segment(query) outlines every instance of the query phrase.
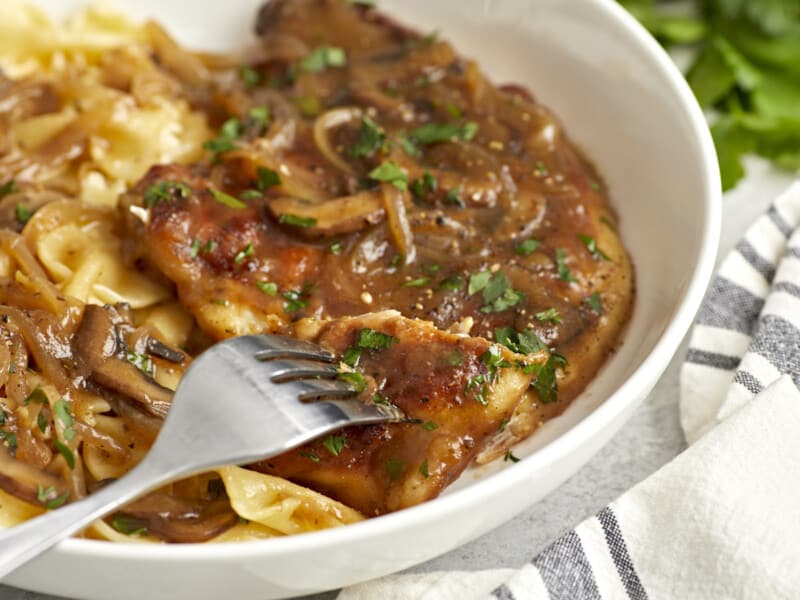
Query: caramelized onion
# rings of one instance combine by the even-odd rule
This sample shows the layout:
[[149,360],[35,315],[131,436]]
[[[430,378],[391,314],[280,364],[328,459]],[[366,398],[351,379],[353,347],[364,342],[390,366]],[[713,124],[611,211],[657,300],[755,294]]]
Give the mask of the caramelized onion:
[[269,210],[280,221],[283,216],[290,215],[309,220],[310,225],[296,228],[298,233],[306,237],[326,237],[356,232],[382,221],[386,214],[381,199],[375,191],[369,190],[350,196],[342,197],[317,204],[297,198],[283,197],[270,201]]
[[384,204],[386,211],[390,234],[399,252],[404,258],[404,264],[412,264],[416,257],[413,234],[410,227],[406,211],[405,202],[406,193],[390,185],[384,184],[382,188]]
[[329,162],[344,172],[350,175],[356,175],[355,169],[341,157],[332,144],[330,138],[331,130],[361,118],[363,111],[356,107],[340,107],[325,112],[316,119],[313,128],[313,136],[316,146]]

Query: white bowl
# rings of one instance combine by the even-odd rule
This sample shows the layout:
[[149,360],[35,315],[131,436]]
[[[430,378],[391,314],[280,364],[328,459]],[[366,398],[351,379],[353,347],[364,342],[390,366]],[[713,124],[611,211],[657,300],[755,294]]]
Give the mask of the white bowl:
[[[381,9],[423,29],[437,29],[465,55],[476,57],[496,82],[522,82],[559,115],[571,137],[596,164],[609,185],[614,205],[621,215],[621,234],[636,266],[638,291],[634,313],[622,346],[588,388],[561,417],[551,422],[514,452],[525,458],[517,464],[501,463],[468,471],[444,496],[420,506],[339,529],[257,542],[223,545],[127,545],[69,539],[9,577],[6,583],[41,592],[96,599],[196,600],[203,598],[268,599],[335,588],[393,572],[435,557],[494,528],[546,495],[570,476],[606,443],[645,397],[670,360],[696,313],[711,273],[718,242],[721,206],[720,185],[714,149],[703,116],[681,75],[655,41],[612,0],[378,0]],[[194,0],[112,0],[111,4],[135,16],[155,16],[183,42],[197,48],[224,49],[239,46],[248,36],[259,0]],[[56,16],[81,5],[80,0],[37,0]]]

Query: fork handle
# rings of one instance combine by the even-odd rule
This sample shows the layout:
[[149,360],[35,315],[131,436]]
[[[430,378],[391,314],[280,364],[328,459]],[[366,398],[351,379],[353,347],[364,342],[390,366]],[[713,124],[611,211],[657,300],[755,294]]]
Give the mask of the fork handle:
[[28,521],[5,530],[0,530],[0,580],[12,571],[42,553],[61,540],[81,530],[97,519],[159,485],[165,479],[163,469],[158,469],[146,459],[124,477],[105,486],[96,492],[84,498],[43,514]]

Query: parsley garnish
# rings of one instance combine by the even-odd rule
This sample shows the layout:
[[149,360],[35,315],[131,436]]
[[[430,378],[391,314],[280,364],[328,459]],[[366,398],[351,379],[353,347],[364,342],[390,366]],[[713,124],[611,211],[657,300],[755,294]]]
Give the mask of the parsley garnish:
[[213,251],[217,246],[217,242],[214,240],[209,240],[202,249],[203,253],[209,253]]
[[249,124],[257,126],[260,132],[263,131],[269,122],[271,114],[269,106],[264,105],[251,108],[247,113]]
[[371,171],[367,176],[371,179],[377,181],[390,183],[399,189],[405,191],[407,188],[407,175],[401,168],[391,161],[386,161]]
[[429,470],[428,459],[425,459],[420,465],[418,470],[421,475],[425,478],[429,478]]
[[430,277],[426,276],[423,276],[418,278],[405,281],[402,285],[402,287],[418,287],[426,285],[430,281]]
[[366,387],[366,379],[361,373],[355,372],[340,372],[337,378],[350,384],[355,392],[359,393],[363,392]]
[[556,372],[557,368],[565,366],[567,362],[565,358],[557,353],[552,352],[544,364],[530,365],[536,376],[531,385],[537,392],[540,400],[543,404],[551,403],[557,399],[557,381]]
[[438,289],[443,290],[460,290],[463,285],[463,279],[459,276],[455,275],[450,277],[449,277],[440,282]]
[[372,401],[374,404],[385,405],[391,405],[391,401],[385,396],[377,392],[373,394]]
[[144,203],[147,208],[152,208],[161,201],[168,201],[176,197],[185,198],[190,194],[190,188],[186,185],[182,183],[169,181],[162,181],[148,187],[144,195]]
[[457,141],[461,140],[466,141],[473,139],[477,132],[479,127],[477,123],[473,122],[468,122],[462,125],[443,123],[428,123],[421,126],[412,131],[408,137],[414,143],[420,145],[426,145],[444,142]]
[[549,172],[547,167],[543,162],[539,161],[537,161],[535,165],[535,168],[537,175],[542,176],[546,176]]
[[481,312],[486,313],[501,312],[514,306],[524,299],[524,294],[511,288],[507,277],[500,271],[494,274],[484,271],[471,276],[469,281],[468,292],[471,295],[481,290],[484,303]]
[[345,50],[340,47],[323,45],[316,48],[301,60],[299,64],[300,69],[306,72],[313,73],[318,73],[330,67],[341,68],[347,65],[347,58]]
[[482,373],[469,378],[465,387],[465,393],[469,394],[473,390],[472,394],[475,400],[484,406],[488,406],[488,400],[486,396],[488,389],[486,383],[486,378]]
[[48,509],[54,509],[62,506],[69,496],[68,491],[58,496],[56,488],[52,486],[45,488],[40,484],[37,484],[37,500]]
[[42,433],[46,433],[47,428],[49,424],[47,419],[42,411],[40,411],[37,416],[37,424],[39,428]]
[[70,405],[61,397],[53,406],[53,410],[57,420],[60,422],[64,430],[64,436],[69,442],[74,436],[74,431],[72,428],[74,421],[72,414]]
[[534,331],[530,330],[519,332],[510,327],[504,327],[494,330],[494,338],[496,342],[505,346],[514,352],[522,354],[528,354],[542,351],[547,348],[545,344]]
[[539,247],[540,243],[538,240],[530,238],[526,240],[515,246],[514,251],[515,249],[516,254],[523,256],[528,256],[531,254]]
[[389,348],[393,342],[398,341],[393,336],[386,334],[368,328],[364,328],[359,330],[356,343],[357,347],[364,349],[370,349],[377,350]]
[[566,265],[566,250],[563,248],[556,248],[555,252],[558,277],[560,280],[568,282],[575,282],[576,280],[569,269]]
[[317,219],[312,217],[303,217],[292,214],[281,214],[278,221],[282,224],[286,224],[298,227],[306,228],[315,226],[317,223]]
[[146,521],[126,516],[117,516],[112,519],[111,524],[112,528],[121,533],[131,536],[139,536],[147,533]]
[[4,440],[8,445],[8,447],[12,450],[16,449],[18,445],[16,436],[14,433],[0,430],[0,440]]
[[601,296],[597,291],[584,299],[584,302],[594,311],[599,314],[603,314],[603,309]]
[[438,428],[438,424],[433,421],[427,421],[422,424],[423,429],[430,432]]
[[257,178],[258,176],[257,186],[258,190],[262,192],[271,187],[280,185],[281,181],[279,174],[274,170],[263,167],[257,167]]
[[135,352],[128,352],[126,356],[127,360],[145,374],[152,376],[153,374],[153,364],[151,358],[146,354]]
[[0,199],[10,194],[20,191],[14,179],[11,179],[1,185],[0,186]]
[[318,464],[321,460],[319,456],[312,452],[311,452],[302,451],[297,454],[302,457],[307,458],[313,462]]
[[386,145],[386,135],[384,130],[374,121],[369,116],[363,115],[361,124],[356,141],[349,151],[349,155],[354,158],[361,157],[370,157],[378,150]]
[[340,254],[342,250],[342,246],[341,242],[335,242],[330,245],[329,250],[331,254],[336,255]]
[[308,300],[303,299],[304,290],[290,290],[281,294],[286,301],[283,309],[287,312],[295,312],[308,306],[309,304]]
[[322,443],[325,448],[334,456],[338,456],[344,447],[345,445],[346,438],[342,436],[330,435],[324,439]]
[[489,381],[493,381],[496,377],[498,368],[507,368],[511,366],[509,362],[503,358],[502,352],[499,347],[495,345],[491,345],[480,357],[481,361],[487,366]]
[[249,243],[245,248],[241,250],[235,255],[234,259],[234,263],[237,264],[244,262],[244,260],[254,254],[254,247],[252,243]]
[[212,188],[208,188],[208,190],[216,201],[232,209],[239,209],[246,208],[247,204],[236,198],[228,194]]
[[21,203],[16,203],[14,210],[15,218],[17,222],[23,225],[27,223],[30,219],[33,213],[25,204]]
[[66,463],[70,470],[73,470],[75,466],[75,457],[72,451],[64,444],[60,440],[55,440],[54,443],[55,446],[59,452],[64,458]]
[[202,243],[200,239],[194,239],[190,248],[190,257],[193,259],[197,257],[199,253]]
[[216,138],[207,141],[203,144],[203,148],[211,152],[214,156],[214,160],[218,159],[220,154],[236,149],[235,140],[242,135],[244,129],[242,123],[237,118],[231,118],[223,123]]
[[258,289],[265,294],[271,296],[277,296],[278,287],[276,283],[272,282],[268,282],[256,281],[255,284]]
[[342,361],[349,366],[355,368],[359,362],[362,352],[362,350],[356,347],[348,347],[345,351],[342,357]]
[[37,386],[24,400],[24,405],[27,406],[33,402],[41,404],[48,404],[48,399],[45,393],[41,388]]
[[609,260],[609,257],[601,250],[597,247],[597,243],[595,239],[591,236],[583,234],[578,234],[578,239],[585,245],[587,249],[595,259],[602,260]]
[[239,73],[240,77],[247,87],[253,88],[258,85],[262,82],[262,77],[260,73],[256,70],[250,67],[244,65],[239,68]]
[[411,183],[409,187],[414,197],[420,200],[425,200],[428,194],[436,192],[438,187],[438,181],[433,175],[426,171],[421,178],[414,179]]
[[394,481],[398,479],[402,474],[405,469],[405,464],[403,460],[392,458],[387,460],[385,466],[387,473],[389,476],[390,480]]
[[536,319],[543,322],[547,322],[552,324],[556,324],[561,323],[562,319],[558,311],[554,306],[543,311],[536,313],[535,316]]
[[509,462],[507,461],[513,462],[515,463],[520,461],[520,459],[513,454],[509,449],[505,454],[504,458],[504,462]]
[[457,186],[457,187],[450,190],[446,193],[445,198],[445,202],[448,204],[454,205],[460,208],[464,208],[466,205],[464,201],[461,196],[461,186]]

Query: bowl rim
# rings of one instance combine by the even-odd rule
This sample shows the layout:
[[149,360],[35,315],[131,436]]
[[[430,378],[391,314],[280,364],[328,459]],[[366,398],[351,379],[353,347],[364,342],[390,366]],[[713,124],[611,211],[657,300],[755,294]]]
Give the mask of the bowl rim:
[[438,520],[461,507],[473,505],[491,489],[493,494],[518,486],[532,473],[540,471],[576,450],[581,444],[614,421],[637,398],[645,396],[655,381],[650,373],[661,373],[674,355],[694,319],[711,278],[716,259],[722,221],[721,182],[715,149],[705,117],[684,77],[670,57],[640,23],[614,0],[588,0],[630,33],[645,58],[661,71],[690,123],[697,140],[702,160],[700,172],[704,179],[702,240],[689,282],[670,322],[645,358],[628,378],[604,401],[568,430],[521,461],[458,490],[417,506],[342,527],[267,539],[220,544],[199,543],[174,544],[111,543],[107,541],[71,538],[59,542],[51,551],[56,555],[109,560],[215,562],[293,554],[336,545],[345,535],[348,543],[355,543]]

